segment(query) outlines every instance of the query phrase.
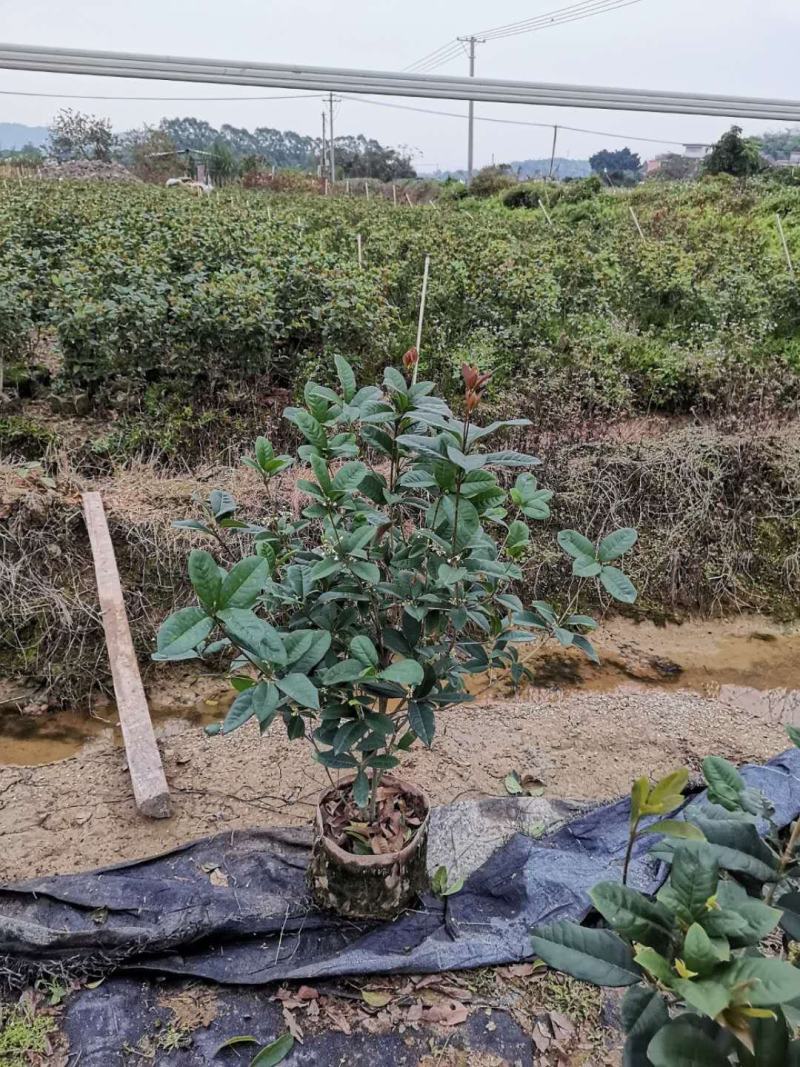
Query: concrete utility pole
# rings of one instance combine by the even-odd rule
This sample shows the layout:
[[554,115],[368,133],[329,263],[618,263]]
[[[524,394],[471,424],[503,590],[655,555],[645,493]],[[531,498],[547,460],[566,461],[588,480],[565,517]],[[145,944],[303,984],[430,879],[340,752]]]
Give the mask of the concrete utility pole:
[[321,148],[320,167],[319,174],[320,178],[324,177],[326,158],[326,144],[327,140],[326,127],[326,114],[324,110],[322,112],[322,137]]
[[[468,103],[468,147],[467,170],[467,185],[471,184],[473,174],[474,152],[474,102],[471,98]],[[459,41],[469,44],[469,75],[472,79],[475,75],[475,48],[477,43],[484,43],[473,35],[468,37],[458,37]]]
[[329,152],[330,174],[330,180],[333,187],[336,179],[335,163],[334,130],[334,97],[332,91],[329,96]]

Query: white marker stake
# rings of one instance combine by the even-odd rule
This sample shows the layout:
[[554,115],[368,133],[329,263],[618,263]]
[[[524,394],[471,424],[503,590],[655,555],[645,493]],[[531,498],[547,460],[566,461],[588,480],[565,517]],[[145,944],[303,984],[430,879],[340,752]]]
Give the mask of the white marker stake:
[[424,267],[417,335],[416,338],[417,362],[414,367],[412,378],[412,384],[416,384],[418,370],[423,326],[428,286],[430,262],[430,256],[426,255],[424,263]]
[[350,196],[350,181],[348,178],[346,181],[346,195]]
[[392,184],[393,203],[395,208],[397,207],[397,188],[395,183]]
[[543,212],[550,226],[554,225],[553,224],[552,219],[546,207],[541,199],[539,199],[539,205]]
[[327,197],[329,193],[329,183],[327,177],[324,181],[324,195]]
[[408,193],[409,192],[405,192],[405,197],[409,205],[409,206],[413,206],[411,199]]
[[796,276],[794,267],[790,252],[783,227],[780,215],[776,213],[776,221],[788,268],[792,279],[796,281]]
[[267,209],[268,221],[271,222],[272,218],[271,209],[269,205],[267,205]]
[[644,240],[645,236],[643,232],[633,207],[629,205],[629,210],[632,218],[636,226],[636,228],[641,239]]
[[363,269],[362,239],[362,237],[360,233],[356,235],[358,264],[359,268]]

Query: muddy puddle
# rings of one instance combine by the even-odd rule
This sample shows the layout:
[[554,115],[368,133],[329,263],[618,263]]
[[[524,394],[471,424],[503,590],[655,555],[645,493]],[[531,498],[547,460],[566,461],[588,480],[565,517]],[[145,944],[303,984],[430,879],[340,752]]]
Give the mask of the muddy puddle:
[[[633,687],[645,694],[655,689],[687,689],[776,724],[787,723],[800,726],[800,627],[782,627],[761,617],[743,617],[721,621],[693,620],[680,625],[659,626],[622,619],[610,621],[594,637],[602,661],[598,667],[572,651],[531,648],[523,657],[536,676],[523,695],[528,700],[548,699],[554,691],[573,689],[606,692]],[[0,765],[42,765],[72,756],[97,737],[111,737],[121,745],[121,734],[113,707],[107,706],[92,716],[71,710],[26,717],[13,708],[0,708]],[[220,720],[231,697],[226,682],[204,678],[203,691],[211,694],[188,703],[185,692],[171,703],[161,691],[156,699],[151,696],[151,711],[156,725],[176,718],[200,727]],[[511,696],[507,678],[476,678],[473,690],[483,701]]]

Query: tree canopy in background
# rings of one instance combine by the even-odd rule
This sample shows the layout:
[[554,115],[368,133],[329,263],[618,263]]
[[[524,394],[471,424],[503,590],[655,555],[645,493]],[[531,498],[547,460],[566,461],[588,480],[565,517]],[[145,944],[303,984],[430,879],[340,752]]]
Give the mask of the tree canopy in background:
[[590,157],[589,161],[592,171],[596,173],[607,173],[611,179],[627,184],[637,181],[642,167],[642,162],[639,155],[630,151],[628,147],[617,150],[603,150]]
[[66,108],[58,112],[50,127],[49,151],[54,158],[61,162],[78,159],[110,161],[114,137],[112,132],[110,120],[89,115]]
[[710,174],[726,173],[738,177],[746,177],[757,173],[766,168],[760,154],[758,142],[753,138],[742,138],[742,128],[735,125],[720,138],[704,161],[704,172]]

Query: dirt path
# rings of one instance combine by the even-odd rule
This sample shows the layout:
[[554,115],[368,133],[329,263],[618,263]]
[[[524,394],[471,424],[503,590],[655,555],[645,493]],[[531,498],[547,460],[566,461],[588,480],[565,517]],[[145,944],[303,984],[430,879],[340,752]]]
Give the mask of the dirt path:
[[[135,814],[122,751],[109,736],[98,738],[74,757],[41,767],[0,767],[0,881],[10,881],[49,872],[68,872],[145,856],[222,829],[261,825],[287,825],[307,822],[325,772],[311,761],[303,742],[290,742],[275,728],[261,741],[254,723],[227,737],[207,738],[196,724],[174,720],[160,727],[160,742],[176,811],[170,820],[150,821]],[[524,700],[462,706],[442,711],[432,752],[418,748],[404,756],[403,771],[428,790],[434,802],[445,803],[459,797],[503,794],[503,779],[511,770],[535,775],[544,782],[547,795],[586,800],[610,800],[628,791],[632,778],[645,773],[654,776],[684,764],[697,771],[703,756],[714,752],[737,762],[767,759],[788,745],[780,722],[766,707],[744,708],[679,689],[664,690],[635,685],[607,692],[528,693]]]

